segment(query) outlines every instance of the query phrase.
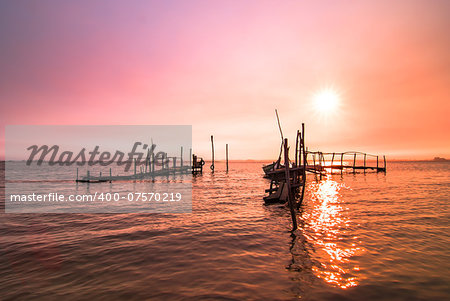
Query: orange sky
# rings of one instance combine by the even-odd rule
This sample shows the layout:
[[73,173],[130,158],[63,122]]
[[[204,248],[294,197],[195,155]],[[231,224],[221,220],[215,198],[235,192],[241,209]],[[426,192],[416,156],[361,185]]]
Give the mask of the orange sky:
[[[0,2],[0,82],[1,158],[4,146],[4,126],[10,124],[193,124],[193,151],[209,159],[209,135],[215,134],[219,160],[224,157],[225,143],[229,143],[231,159],[272,159],[278,155],[279,138],[274,111],[278,107],[285,135],[292,139],[302,122],[306,123],[308,148],[335,152],[353,150],[384,154],[391,158],[422,159],[437,156],[450,157],[450,1],[273,1],[134,1],[117,3],[109,1],[80,1],[68,3],[57,1],[4,2]],[[313,95],[322,89],[331,87],[340,94],[340,105],[333,114],[325,116],[314,110]]]

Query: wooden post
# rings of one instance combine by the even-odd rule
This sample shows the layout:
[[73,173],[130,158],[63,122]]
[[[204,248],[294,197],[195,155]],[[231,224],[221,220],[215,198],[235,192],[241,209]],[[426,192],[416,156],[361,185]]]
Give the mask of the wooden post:
[[227,173],[229,169],[228,162],[228,144],[226,144],[226,169]]
[[171,168],[169,166],[170,161],[168,155],[168,153],[165,153],[165,159],[166,165],[166,169],[167,169]]
[[211,135],[211,139],[212,153],[212,163],[210,167],[211,171],[214,172],[214,146],[213,135]]
[[379,163],[379,159],[378,161],[379,157],[377,155],[377,171],[378,173]]
[[344,153],[341,153],[341,175],[343,172],[343,167],[344,169],[343,162],[343,157]]
[[356,159],[356,154],[357,156],[356,152],[354,155],[353,168],[353,173],[355,173],[355,169]]
[[316,170],[315,156],[315,153],[313,153],[313,162],[314,170]]
[[112,169],[110,167],[109,172],[110,179],[112,176]]
[[305,132],[304,123],[302,123],[301,145],[303,156],[303,164],[302,183],[302,190],[299,202],[297,202],[297,209],[299,209],[301,205],[304,198],[306,182],[306,175],[307,157],[307,153],[305,149]]
[[153,152],[151,154],[151,167],[150,169],[152,173],[155,171],[155,156]]
[[297,130],[296,142],[295,147],[295,167],[299,166],[298,165],[298,155],[299,139],[299,130]]
[[364,173],[366,173],[366,154],[364,154]]
[[136,177],[136,159],[134,159],[134,174]]
[[78,181],[78,180],[79,176],[78,178],[79,171],[77,167],[76,174],[76,181]]
[[151,150],[147,149],[147,155],[145,159],[145,173],[147,173],[149,167],[149,163],[150,151]]
[[87,171],[87,179],[88,183],[90,179],[90,173],[91,172]]
[[318,152],[319,165],[320,173],[320,180],[322,180],[322,153],[320,152]]
[[289,163],[288,144],[288,140],[286,137],[284,140],[284,145],[285,165],[285,169],[286,185],[288,193],[287,192],[289,206],[290,208],[291,215],[293,226],[293,230],[291,231],[295,231],[297,228],[297,221],[296,214],[294,208],[294,201],[292,195],[290,180],[289,167]]
[[176,173],[176,157],[171,158],[173,159],[173,173]]
[[335,155],[335,153],[333,151],[331,162],[330,167],[331,175],[332,173],[333,167],[333,163]]
[[384,163],[384,171],[386,171],[386,159],[385,155],[383,155]]
[[180,165],[182,169],[183,166],[183,148],[181,145],[181,149],[180,162],[181,160]]
[[192,160],[191,162],[192,159],[192,155],[193,157],[192,152],[192,148],[190,148],[189,162],[189,166],[192,166]]

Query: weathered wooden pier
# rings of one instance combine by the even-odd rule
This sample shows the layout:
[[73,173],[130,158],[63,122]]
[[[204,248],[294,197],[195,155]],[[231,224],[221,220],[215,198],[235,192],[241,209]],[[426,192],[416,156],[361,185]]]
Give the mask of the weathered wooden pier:
[[381,163],[380,156],[376,155],[373,155],[361,152],[351,152],[335,153],[315,151],[307,151],[307,161],[309,159],[312,164],[311,169],[316,171],[333,173],[333,170],[339,170],[341,173],[345,170],[350,170],[354,173],[359,170],[365,172],[368,170],[379,172],[386,172],[386,158],[383,154],[382,166]]
[[157,177],[167,177],[171,175],[182,174],[201,174],[203,171],[203,167],[205,163],[203,159],[192,153],[192,150],[190,150],[189,164],[183,160],[183,148],[181,148],[181,157],[169,157],[165,152],[159,160],[158,160],[153,153],[149,153],[144,162],[137,162],[135,158],[133,163],[134,171],[132,174],[124,175],[113,175],[112,168],[109,168],[109,174],[105,175],[99,172],[98,176],[93,175],[88,169],[85,176],[79,176],[78,167],[76,174],[76,182],[94,183],[131,180],[140,180],[153,179]]
[[[282,140],[280,154],[278,160],[268,165],[262,167],[266,178],[270,179],[270,188],[265,190],[268,195],[264,198],[265,204],[280,203],[287,203],[290,208],[293,226],[293,230],[297,229],[296,211],[300,208],[304,198],[306,182],[306,174],[311,173],[321,178],[336,171],[341,173],[349,171],[353,173],[370,171],[381,172],[386,172],[386,157],[383,155],[383,163],[381,166],[380,156],[357,152],[328,153],[317,151],[308,151],[305,145],[305,127],[302,123],[302,130],[297,132],[295,147],[294,160],[289,160],[289,148],[288,139],[284,139],[277,113],[277,118]],[[280,161],[284,152],[284,163]]]

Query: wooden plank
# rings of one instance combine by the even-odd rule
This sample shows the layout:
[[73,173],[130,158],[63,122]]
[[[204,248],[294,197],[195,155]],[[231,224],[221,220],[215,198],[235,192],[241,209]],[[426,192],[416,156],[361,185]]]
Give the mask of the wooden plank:
[[226,144],[226,171],[228,172],[229,169],[228,164],[228,144]]
[[212,153],[212,163],[210,167],[211,171],[214,172],[214,146],[213,135],[211,135],[211,139]]
[[287,196],[290,209],[293,226],[293,230],[291,231],[295,231],[298,227],[297,224],[297,220],[293,202],[294,202],[290,185],[291,185],[290,180],[289,160],[288,149],[288,140],[286,137],[284,140],[284,144],[285,164],[285,175],[287,192]]

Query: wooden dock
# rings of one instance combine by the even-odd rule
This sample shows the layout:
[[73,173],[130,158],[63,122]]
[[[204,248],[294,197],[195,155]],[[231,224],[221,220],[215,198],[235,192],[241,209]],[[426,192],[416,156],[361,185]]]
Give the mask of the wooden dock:
[[[317,177],[318,174],[321,179],[328,174],[332,174],[336,170],[342,173],[349,170],[354,173],[362,171],[386,172],[386,157],[383,155],[383,163],[381,166],[380,156],[359,152],[355,152],[329,153],[317,151],[308,151],[305,145],[305,131],[304,124],[302,124],[302,130],[297,132],[294,157],[293,161],[289,159],[289,150],[288,139],[284,139],[277,114],[278,123],[282,139],[282,143],[278,160],[268,165],[262,167],[266,178],[270,179],[270,187],[264,191],[269,194],[263,198],[266,204],[279,203],[285,203],[289,205],[292,219],[293,230],[297,230],[297,223],[296,212],[300,207],[304,198],[306,182],[306,173],[312,173]],[[281,163],[282,153],[284,151],[284,164]]]
[[361,152],[349,152],[335,153],[315,151],[307,151],[307,159],[313,165],[308,165],[310,169],[327,173],[333,173],[333,170],[339,170],[341,173],[345,170],[355,173],[359,170],[366,172],[367,170],[379,172],[386,172],[386,158],[383,154],[383,164],[381,165],[380,155],[373,155]]
[[172,175],[193,174],[193,175],[202,173],[205,162],[202,158],[198,157],[194,154],[190,157],[189,165],[186,165],[181,155],[181,158],[173,157],[168,157],[166,153],[163,157],[162,163],[157,164],[154,156],[149,156],[145,162],[140,164],[134,161],[134,173],[130,175],[113,175],[110,167],[108,175],[104,175],[100,172],[98,176],[92,175],[90,171],[87,171],[86,176],[79,177],[78,168],[75,182],[88,183],[97,183],[119,181],[153,180],[157,177],[168,177]]

